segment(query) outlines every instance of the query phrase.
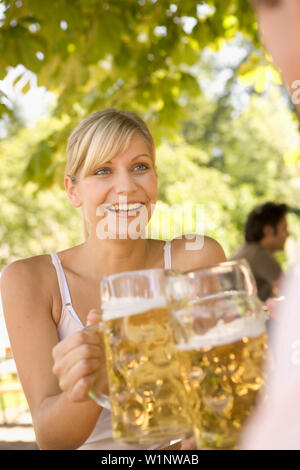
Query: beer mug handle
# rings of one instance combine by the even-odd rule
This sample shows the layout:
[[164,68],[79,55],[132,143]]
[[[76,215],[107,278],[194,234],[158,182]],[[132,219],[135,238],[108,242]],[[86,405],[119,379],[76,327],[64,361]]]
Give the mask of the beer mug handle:
[[[111,406],[110,401],[108,396],[102,393],[97,392],[97,393],[91,388],[88,392],[88,396],[92,399],[100,406],[106,409],[111,410]],[[102,332],[102,322],[99,322],[98,326],[100,331]]]
[[106,409],[111,410],[111,406],[110,401],[108,396],[104,394],[96,394],[91,388],[88,393],[89,397],[93,399],[98,405]]

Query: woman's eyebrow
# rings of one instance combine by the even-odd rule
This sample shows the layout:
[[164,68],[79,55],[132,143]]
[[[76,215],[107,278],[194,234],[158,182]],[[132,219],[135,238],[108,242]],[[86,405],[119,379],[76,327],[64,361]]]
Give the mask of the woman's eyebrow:
[[[142,153],[143,154],[139,154],[134,157],[133,157],[131,161],[133,161],[141,157],[146,157],[150,159],[152,161],[153,159],[151,155],[150,154]],[[111,164],[113,163],[112,160],[108,160],[110,161],[106,161],[105,164]]]
[[146,157],[151,159],[152,161],[152,156],[148,154],[142,153],[143,154],[139,154],[135,156],[132,160],[133,161],[141,157]]

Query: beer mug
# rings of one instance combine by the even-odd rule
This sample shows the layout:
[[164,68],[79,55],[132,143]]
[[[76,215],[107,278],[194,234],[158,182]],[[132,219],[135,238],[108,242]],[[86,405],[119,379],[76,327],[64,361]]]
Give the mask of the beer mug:
[[[261,302],[257,296],[256,284],[248,264],[243,260],[225,262],[209,268],[189,273],[172,279],[173,299],[172,326],[181,369],[190,386],[190,406],[197,449],[232,449],[237,448],[239,437],[245,421],[251,413],[264,384],[264,365],[267,354],[266,313]],[[181,303],[184,298],[188,299],[188,308]]]
[[109,389],[109,398],[102,395],[95,390],[90,390],[90,396],[100,405],[111,409],[113,437],[117,441],[124,444],[136,443],[149,444],[164,440],[179,439],[192,432],[186,404],[186,392],[183,385],[169,321],[169,305],[167,297],[167,278],[175,274],[162,268],[120,273],[104,277],[101,283],[102,328],[104,339]]

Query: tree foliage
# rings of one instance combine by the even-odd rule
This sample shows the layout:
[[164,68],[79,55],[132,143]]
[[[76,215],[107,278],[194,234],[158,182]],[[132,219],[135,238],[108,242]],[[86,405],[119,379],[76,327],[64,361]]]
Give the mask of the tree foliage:
[[[248,212],[257,204],[268,199],[285,202],[294,207],[300,198],[299,151],[289,141],[299,142],[298,129],[286,95],[282,94],[279,75],[260,49],[253,11],[246,0],[214,0],[203,2],[192,0],[44,0],[0,0],[0,6],[5,6],[0,25],[0,80],[10,67],[20,64],[37,74],[38,82],[52,92],[54,97],[52,115],[38,122],[33,129],[24,127],[20,120],[11,121],[17,114],[6,96],[0,95],[0,112],[3,116],[9,114],[11,125],[7,138],[0,141],[0,184],[1,224],[0,269],[13,259],[59,250],[82,241],[81,216],[70,204],[63,189],[66,141],[77,122],[96,110],[113,106],[138,112],[147,120],[158,145],[159,203],[149,228],[159,238],[171,238],[195,230],[195,218],[183,231],[181,211],[174,209],[170,214],[170,206],[187,203],[203,206],[204,231],[221,242],[228,257],[243,239],[243,226]],[[244,53],[234,61],[229,50],[230,64],[224,64],[219,56],[227,43],[238,44]],[[225,71],[227,77],[217,93],[210,93],[210,89]],[[16,85],[22,83],[24,93],[28,93],[29,85],[21,74],[15,81]],[[294,218],[294,234],[298,237],[299,226]],[[171,220],[171,233],[166,226],[166,220]]]
[[[257,28],[253,11],[247,0],[214,0],[203,2],[192,0],[61,0],[1,0],[0,4],[4,7],[3,19],[0,23],[0,79],[4,77],[9,67],[21,64],[38,75],[38,84],[53,92],[56,97],[54,115],[61,119],[68,117],[63,128],[47,137],[31,156],[31,161],[26,170],[26,181],[37,181],[41,188],[51,185],[64,160],[66,137],[80,120],[94,111],[107,107],[117,107],[138,112],[146,118],[158,143],[165,136],[174,137],[179,129],[181,119],[187,115],[186,99],[193,99],[202,94],[198,79],[198,72],[193,71],[193,66],[198,63],[202,51],[207,47],[217,49],[239,32],[250,38],[253,44],[257,44]],[[248,70],[262,61],[262,56],[254,53],[252,59],[248,61]],[[11,110],[7,100],[3,100],[0,111]],[[28,91],[28,82],[22,91]],[[42,178],[46,171],[47,178]]]
[[44,137],[50,125],[53,132],[59,125],[55,120],[47,120],[47,123],[40,122],[35,128],[35,132],[28,128],[21,129],[18,133],[0,141],[0,234],[1,238],[0,251],[0,271],[10,262],[14,260],[44,253],[55,252],[82,241],[82,224],[80,215],[68,201],[65,192],[56,187],[43,191],[37,191],[36,185],[32,183],[22,186],[22,180],[27,160],[26,156],[32,152],[39,140]]

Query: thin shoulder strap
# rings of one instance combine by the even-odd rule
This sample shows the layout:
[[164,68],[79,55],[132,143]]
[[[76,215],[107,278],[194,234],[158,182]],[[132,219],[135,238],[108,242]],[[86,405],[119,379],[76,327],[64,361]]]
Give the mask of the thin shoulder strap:
[[65,275],[59,256],[55,253],[50,253],[52,262],[55,267],[57,275],[62,301],[63,310],[65,306],[66,309],[77,322],[83,327],[84,326],[74,309],[71,300],[70,292],[67,283]]
[[171,241],[166,241],[164,245],[164,268],[166,269],[170,269],[172,268],[171,255]]
[[63,305],[72,305],[71,302],[70,292],[69,291],[65,275],[59,258],[57,254],[55,253],[51,253],[51,259],[54,266],[56,270],[61,295],[62,299]]

